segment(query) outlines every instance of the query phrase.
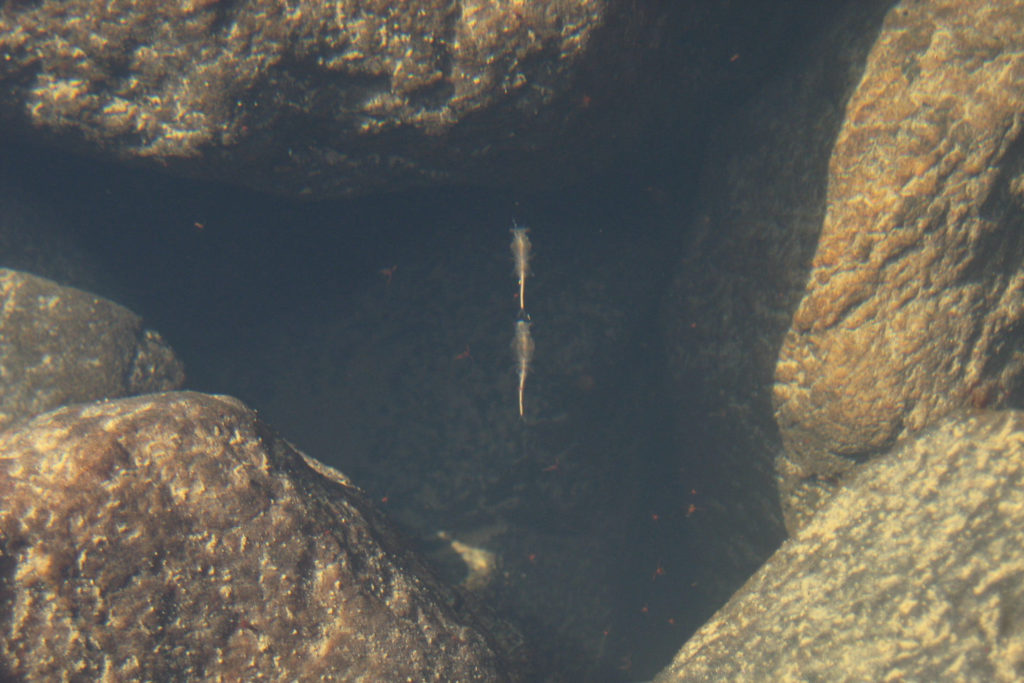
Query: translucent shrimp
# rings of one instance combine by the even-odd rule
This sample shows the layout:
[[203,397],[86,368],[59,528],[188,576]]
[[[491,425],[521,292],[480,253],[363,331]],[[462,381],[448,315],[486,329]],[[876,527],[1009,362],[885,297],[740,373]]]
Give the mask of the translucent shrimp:
[[525,309],[525,284],[527,276],[529,273],[529,262],[531,247],[531,243],[527,235],[528,228],[515,226],[511,229],[512,235],[511,250],[513,254],[515,267],[515,273],[518,279],[519,289],[519,299],[521,311]]
[[513,349],[516,356],[519,381],[518,388],[518,405],[520,418],[524,415],[524,393],[526,380],[534,350],[534,344],[530,332],[531,322],[527,319],[521,319],[516,322],[515,335],[513,342]]

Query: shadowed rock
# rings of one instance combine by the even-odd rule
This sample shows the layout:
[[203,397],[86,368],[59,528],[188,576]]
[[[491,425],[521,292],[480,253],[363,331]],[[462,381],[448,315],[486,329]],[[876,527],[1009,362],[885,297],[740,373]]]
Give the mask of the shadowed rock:
[[[725,573],[717,563],[703,586],[733,580],[719,593],[724,601],[749,574],[748,567],[760,565],[786,534],[781,522],[776,466],[781,444],[772,407],[772,385],[780,347],[801,299],[825,212],[828,164],[848,96],[855,90],[867,55],[892,0],[875,0],[850,7],[806,49],[806,57],[764,88],[726,123],[710,144],[709,162],[703,170],[698,208],[689,226],[684,256],[664,303],[669,340],[669,364],[676,389],[677,425],[683,449],[679,464],[693,470],[713,470],[722,490],[708,493],[724,502],[713,518],[723,526],[705,524],[695,533],[706,534],[702,553],[719,546],[733,565],[738,555],[751,558],[733,572]],[[788,514],[795,506],[783,496],[782,511],[791,530],[796,526]]]
[[90,153],[292,196],[326,197],[419,185],[465,182],[539,187],[573,181],[627,160],[648,163],[650,154],[663,154],[669,136],[693,149],[699,141],[692,132],[714,113],[716,99],[730,99],[752,81],[764,58],[789,46],[794,26],[807,14],[808,0],[644,4],[626,0],[538,0],[527,2],[424,0],[400,2],[244,0],[240,2],[45,0],[5,4],[0,21],[0,134],[76,148]]
[[902,2],[889,12],[858,88],[847,105],[845,119],[830,160],[827,213],[806,289],[781,350],[775,374],[774,403],[787,454],[780,464],[784,502],[807,517],[816,503],[799,493],[800,487],[833,486],[860,461],[886,450],[897,439],[933,422],[955,408],[1019,404],[1024,353],[1020,331],[1024,318],[1024,213],[1024,188],[1021,113],[1024,109],[1024,34],[1020,30],[1020,3],[1009,0]]
[[184,381],[183,366],[157,332],[143,329],[141,319],[123,307],[83,291],[59,285],[49,280],[6,269],[0,269],[0,429],[19,418],[30,416],[67,404],[179,388]]
[[105,676],[126,680],[234,680],[270,676],[278,680],[493,681],[517,677],[455,593],[439,584],[402,545],[364,497],[342,475],[301,455],[271,433],[254,414],[234,399],[191,393],[169,393],[66,408],[40,416],[0,435],[0,670],[5,679],[56,680],[69,675],[95,680]]
[[1019,681],[1024,667],[1024,413],[1010,412],[956,417],[868,466],[809,521],[681,650],[672,664],[656,678],[658,682],[719,680],[744,681],[871,680],[950,680]]

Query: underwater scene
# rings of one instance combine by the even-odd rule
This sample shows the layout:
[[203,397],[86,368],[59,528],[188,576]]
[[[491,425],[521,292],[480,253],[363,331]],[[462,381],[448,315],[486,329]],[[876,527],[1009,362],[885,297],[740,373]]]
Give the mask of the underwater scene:
[[1023,33],[1015,1],[816,3],[458,2],[72,3],[0,4],[0,478],[0,680],[246,680],[391,681],[1017,680],[1024,670],[1024,413],[1024,260]]
[[[411,193],[400,198],[306,205],[107,168],[95,175],[80,163],[24,159],[5,207],[44,212],[27,216],[54,230],[74,225],[62,266],[84,281],[79,286],[143,314],[147,326],[158,330],[185,367],[185,389],[239,398],[294,447],[349,476],[447,581],[468,590],[518,626],[544,666],[596,679],[625,680],[636,671],[648,677],[728,594],[731,585],[708,562],[717,554],[736,553],[735,583],[782,537],[777,517],[774,535],[719,544],[715,528],[729,503],[705,444],[681,442],[674,432],[660,309],[678,258],[680,238],[669,221],[670,208],[651,190],[629,197],[546,199],[531,207],[480,189]],[[522,287],[511,248],[513,225],[532,246]],[[58,278],[27,249],[9,267]],[[46,194],[56,168],[70,181]],[[524,357],[522,329],[535,352]]]

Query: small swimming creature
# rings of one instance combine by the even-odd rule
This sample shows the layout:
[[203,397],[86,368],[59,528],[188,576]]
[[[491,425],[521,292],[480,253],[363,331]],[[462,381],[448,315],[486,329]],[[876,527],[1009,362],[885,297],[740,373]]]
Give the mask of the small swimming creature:
[[516,355],[519,381],[518,390],[518,405],[520,418],[524,415],[524,392],[526,379],[534,351],[534,344],[530,332],[531,322],[527,319],[521,319],[516,322],[515,335],[513,342],[513,349]]
[[531,247],[531,243],[527,235],[528,228],[515,226],[511,229],[512,235],[511,250],[513,254],[515,267],[515,273],[518,279],[519,289],[519,299],[521,311],[525,309],[525,301],[524,299],[526,278],[529,272],[529,262]]

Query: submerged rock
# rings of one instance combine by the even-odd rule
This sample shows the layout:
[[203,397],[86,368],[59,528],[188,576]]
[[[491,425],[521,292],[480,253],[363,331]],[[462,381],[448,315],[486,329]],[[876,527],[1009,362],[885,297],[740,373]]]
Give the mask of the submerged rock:
[[838,673],[846,680],[959,680],[1018,681],[1024,671],[1024,451],[1024,412],[1007,412],[955,417],[870,465],[811,519],[683,648],[657,681],[729,680],[740,681],[833,680]]
[[958,408],[1020,405],[1024,354],[1020,329],[1024,321],[1024,240],[1020,239],[1024,190],[1021,112],[1024,108],[1024,34],[1020,30],[1020,3],[1013,0],[931,0],[927,2],[901,2],[890,10],[869,57],[863,78],[850,100],[829,162],[827,211],[805,292],[781,349],[775,373],[774,404],[787,455],[779,464],[784,504],[805,519],[818,504],[802,493],[823,484],[832,488],[860,462],[885,451],[895,442]]
[[455,592],[439,583],[409,552],[360,492],[337,472],[305,457],[275,435],[235,399],[192,393],[168,393],[66,408],[40,416],[0,437],[0,675],[35,680],[85,679],[176,680],[274,679],[492,681],[517,679],[516,669]]
[[766,59],[790,46],[804,16],[818,17],[807,0],[673,3],[641,6],[629,0],[542,0],[509,2],[426,0],[400,2],[247,0],[243,2],[44,0],[4,4],[0,33],[0,134],[78,150],[284,195],[319,198],[424,185],[467,182],[536,188],[573,181],[624,162],[636,163],[665,153],[668,137],[693,149],[718,100],[730,100],[752,82]]
[[92,294],[28,274],[0,268],[0,429],[21,418],[38,414],[66,404],[179,388],[184,382],[184,367],[158,333],[143,328],[141,319],[129,310]]

